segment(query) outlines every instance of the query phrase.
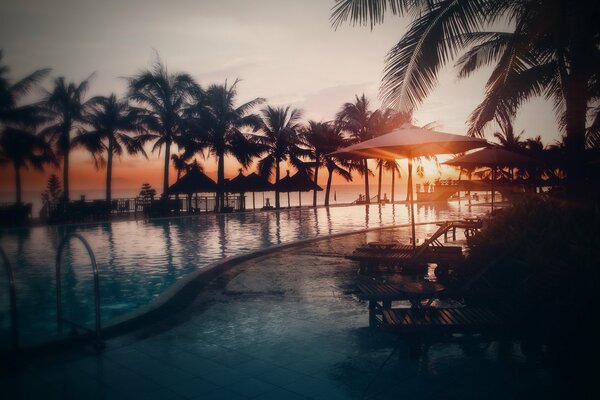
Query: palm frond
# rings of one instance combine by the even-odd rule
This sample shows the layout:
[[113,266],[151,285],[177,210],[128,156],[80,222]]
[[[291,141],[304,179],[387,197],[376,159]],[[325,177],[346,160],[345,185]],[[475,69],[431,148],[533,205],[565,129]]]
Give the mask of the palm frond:
[[387,55],[380,93],[385,106],[404,111],[411,111],[417,105],[422,102],[433,89],[437,83],[439,70],[464,47],[464,34],[474,31],[478,31],[486,17],[485,12],[485,0],[476,1],[472,0],[444,0],[436,2],[430,2],[427,10],[411,24],[408,31]]

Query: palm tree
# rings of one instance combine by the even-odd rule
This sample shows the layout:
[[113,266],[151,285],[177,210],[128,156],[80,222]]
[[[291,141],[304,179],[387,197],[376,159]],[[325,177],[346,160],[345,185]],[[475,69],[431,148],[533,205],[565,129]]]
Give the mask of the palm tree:
[[[311,120],[303,133],[303,143],[311,151],[310,159],[314,160],[314,183],[318,185],[318,173],[321,166],[324,166],[329,171],[325,196],[325,205],[329,206],[329,199],[332,177],[334,172],[341,176],[348,181],[352,180],[351,172],[352,166],[351,162],[326,155],[349,144],[349,142],[344,136],[339,126],[333,122],[316,122]],[[317,192],[315,188],[313,192],[313,206],[317,206]]]
[[39,83],[39,81],[46,77],[51,69],[43,69],[37,70],[14,83],[11,80],[7,75],[10,70],[8,66],[2,64],[3,53],[0,49],[0,129],[4,129],[7,125],[22,127],[33,127],[41,122],[41,116],[37,105],[19,105],[21,98],[29,94],[33,87]]
[[[369,102],[364,94],[360,97],[356,95],[354,104],[349,102],[344,104],[341,109],[336,115],[336,121],[345,132],[352,138],[354,143],[364,141],[373,138],[380,132],[381,122],[381,114],[379,110],[371,111],[369,108]],[[369,184],[369,177],[368,160],[364,159],[362,168],[356,170],[363,176],[364,174],[366,199],[367,203],[370,203]]]
[[183,147],[186,142],[187,122],[184,116],[184,111],[193,96],[200,92],[200,88],[190,75],[183,73],[170,73],[158,58],[150,69],[144,70],[129,79],[129,98],[140,107],[136,109],[141,115],[144,127],[149,132],[140,137],[141,141],[155,141],[151,151],[159,150],[159,154],[164,145],[164,152],[163,195],[167,192],[169,185],[169,163],[172,144]]
[[107,153],[106,169],[106,201],[110,203],[112,196],[111,186],[112,178],[113,160],[114,156],[120,157],[125,152],[130,155],[142,154],[147,158],[143,145],[143,141],[138,137],[131,136],[133,132],[144,133],[141,129],[141,118],[139,110],[130,108],[127,100],[118,100],[114,93],[107,97],[100,96],[92,98],[89,102],[89,111],[83,119],[91,128],[74,139],[74,144],[81,144],[93,154],[102,157],[103,153]]
[[[582,154],[586,143],[586,124],[588,107],[600,98],[600,86],[598,76],[600,69],[600,52],[597,41],[600,31],[600,6],[596,0],[557,0],[528,1],[490,0],[446,1],[336,0],[332,14],[332,21],[336,27],[346,19],[363,24],[370,22],[371,26],[383,22],[385,13],[389,11],[396,15],[417,15],[406,33],[387,56],[381,90],[385,104],[397,108],[411,109],[423,101],[436,85],[439,71],[463,50],[469,49],[458,61],[459,77],[465,77],[484,66],[495,65],[486,87],[486,97],[470,117],[470,134],[481,135],[483,129],[490,120],[506,121],[513,118],[520,106],[533,96],[544,96],[555,104],[558,119],[564,127],[570,180],[579,181],[583,170]],[[514,32],[492,32],[484,30],[498,24],[506,19],[514,24]]]
[[385,170],[392,173],[391,201],[393,203],[395,200],[395,181],[396,173],[398,173],[398,177],[402,176],[401,175],[401,171],[398,164],[395,160],[377,160],[377,167],[380,171],[380,175],[378,189],[378,197],[381,201],[381,171]]
[[9,127],[3,130],[0,135],[0,164],[11,163],[15,173],[16,203],[21,204],[22,200],[21,170],[32,167],[38,170],[42,171],[45,163],[56,162],[50,147],[42,138],[28,130]]
[[209,153],[217,157],[218,169],[217,180],[219,191],[217,195],[216,210],[221,210],[224,205],[225,156],[233,156],[245,169],[251,164],[253,158],[260,155],[262,147],[255,143],[252,136],[243,132],[245,128],[254,132],[259,129],[261,122],[259,116],[251,112],[256,106],[264,102],[264,98],[257,98],[236,107],[238,79],[230,87],[226,82],[222,85],[211,85],[203,94],[195,97],[195,103],[188,109],[187,114],[191,117],[197,137],[198,147],[206,146]]
[[500,124],[501,131],[493,133],[493,135],[498,141],[501,147],[511,151],[518,151],[523,149],[526,143],[521,139],[524,134],[524,129],[517,135],[515,134],[512,123],[509,120]]
[[10,68],[2,63],[3,53],[0,49],[0,163],[11,163],[15,172],[16,198],[17,203],[21,203],[22,195],[20,170],[31,166],[37,169],[42,169],[44,163],[53,161],[53,154],[43,139],[36,136],[33,131],[39,124],[45,121],[38,104],[19,105],[21,98],[29,94],[33,87],[49,73],[50,69],[39,69],[13,83],[8,76]]
[[45,127],[40,134],[56,147],[56,152],[63,160],[63,194],[65,202],[69,200],[69,161],[70,151],[73,147],[72,138],[72,134],[81,132],[84,119],[84,111],[87,106],[84,97],[89,85],[89,78],[77,84],[72,82],[67,83],[64,77],[60,77],[55,79],[52,91],[47,91],[41,104],[48,119],[51,121],[49,126]]
[[258,163],[259,173],[263,176],[269,178],[275,169],[275,183],[276,187],[275,196],[275,207],[280,209],[279,191],[277,187],[280,179],[280,163],[286,161],[299,170],[305,170],[306,168],[300,157],[306,157],[310,156],[310,151],[301,147],[302,142],[300,136],[301,126],[299,121],[302,115],[301,110],[288,107],[274,107],[268,106],[261,111],[262,117],[261,129],[262,136],[257,136],[257,142],[264,146],[266,150],[266,154]]
[[177,179],[178,181],[181,177],[182,172],[188,171],[190,167],[191,164],[188,164],[188,160],[191,158],[184,153],[180,154],[172,154],[171,157],[172,163],[177,173]]
[[[376,125],[375,131],[377,135],[385,134],[391,132],[392,130],[412,121],[412,117],[410,113],[397,111],[388,108],[378,113],[378,118],[374,121]],[[395,160],[378,160],[377,167],[379,169],[378,182],[378,192],[377,197],[379,203],[381,200],[382,176],[383,169],[394,172],[399,169]]]

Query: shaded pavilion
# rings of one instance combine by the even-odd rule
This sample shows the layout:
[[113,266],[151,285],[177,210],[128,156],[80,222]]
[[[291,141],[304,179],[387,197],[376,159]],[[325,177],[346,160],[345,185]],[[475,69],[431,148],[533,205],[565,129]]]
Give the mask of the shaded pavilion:
[[275,186],[263,177],[253,172],[250,175],[243,176],[241,168],[237,176],[226,182],[225,186],[227,191],[233,193],[240,193],[241,197],[241,205],[242,209],[245,209],[245,198],[244,193],[252,192],[252,207],[254,211],[256,209],[255,194],[257,192],[263,192],[263,204],[264,202],[264,192],[273,191]]
[[292,176],[290,176],[290,172],[291,171],[287,170],[287,174],[284,178],[280,179],[279,183],[276,185],[279,192],[286,192],[288,196],[288,208],[290,208],[290,192],[298,192],[299,200],[299,205],[301,208],[301,192],[311,191],[313,190],[320,191],[324,190],[319,186],[318,186],[304,170],[300,170]]
[[447,161],[442,164],[464,168],[472,169],[489,167],[491,171],[491,209],[494,210],[494,185],[496,182],[496,173],[498,169],[506,167],[511,168],[521,168],[540,164],[537,160],[527,156],[498,147],[494,146],[481,149],[465,155]]
[[166,193],[168,195],[186,195],[188,203],[188,212],[192,211],[192,195],[199,193],[216,193],[218,186],[215,182],[201,171],[199,167],[193,166],[189,171],[172,185],[168,189]]
[[412,159],[417,157],[459,153],[476,148],[484,147],[488,145],[487,141],[483,139],[441,132],[415,126],[409,123],[405,123],[401,127],[397,128],[386,134],[344,148],[329,154],[331,156],[353,159],[374,159],[395,160],[401,158],[408,158],[408,187],[412,233],[412,242],[413,250],[416,249],[414,210],[414,195],[412,185]]

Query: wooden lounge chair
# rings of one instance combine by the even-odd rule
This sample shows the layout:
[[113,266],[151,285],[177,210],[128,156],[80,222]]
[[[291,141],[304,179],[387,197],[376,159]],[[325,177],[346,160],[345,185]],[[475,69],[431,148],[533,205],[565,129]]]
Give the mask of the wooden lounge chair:
[[461,246],[444,246],[438,239],[453,227],[453,222],[445,222],[422,244],[414,250],[412,246],[400,244],[396,242],[371,242],[366,245],[360,246],[350,255],[347,258],[360,263],[360,271],[363,272],[382,266],[389,268],[399,268],[403,270],[414,270],[415,267],[424,266],[428,263],[445,264],[461,264],[464,260]]

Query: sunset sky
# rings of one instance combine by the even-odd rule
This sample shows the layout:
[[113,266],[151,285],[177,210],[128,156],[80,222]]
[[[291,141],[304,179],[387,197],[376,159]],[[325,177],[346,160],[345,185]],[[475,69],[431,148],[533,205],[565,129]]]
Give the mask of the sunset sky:
[[[365,27],[344,27],[336,31],[331,28],[329,18],[333,0],[236,0],[205,1],[197,0],[158,1],[154,0],[55,0],[51,1],[3,0],[0,4],[0,47],[4,52],[4,62],[10,66],[12,79],[16,79],[40,67],[52,67],[52,77],[65,76],[70,80],[80,81],[95,72],[89,95],[125,94],[125,78],[150,65],[156,50],[171,71],[189,72],[203,86],[240,77],[239,94],[240,103],[255,97],[265,97],[270,105],[291,105],[304,110],[306,119],[330,120],[344,102],[353,101],[354,95],[365,93],[376,108],[380,105],[377,96],[385,55],[406,30],[408,20],[391,17],[372,31]],[[450,68],[442,74],[439,87],[415,113],[416,124],[425,124],[436,120],[439,130],[460,134],[466,131],[465,121],[472,110],[482,100],[488,69],[467,80],[457,80],[454,69]],[[149,155],[149,159],[125,157],[114,166],[114,188],[136,190],[146,181],[159,188],[162,180],[161,157],[156,153]],[[515,123],[515,131],[525,130],[525,137],[541,136],[545,144],[552,144],[559,136],[551,105],[536,99],[524,107]],[[72,165],[72,192],[104,188],[104,171],[95,171],[88,155],[76,151]],[[50,170],[43,174],[30,172],[24,176],[24,191],[42,190]],[[14,183],[11,169],[3,168],[0,192],[12,191]],[[215,159],[202,160],[209,175],[216,176]],[[227,176],[236,175],[238,165],[234,162],[227,162]],[[51,78],[43,82],[48,87]]]

